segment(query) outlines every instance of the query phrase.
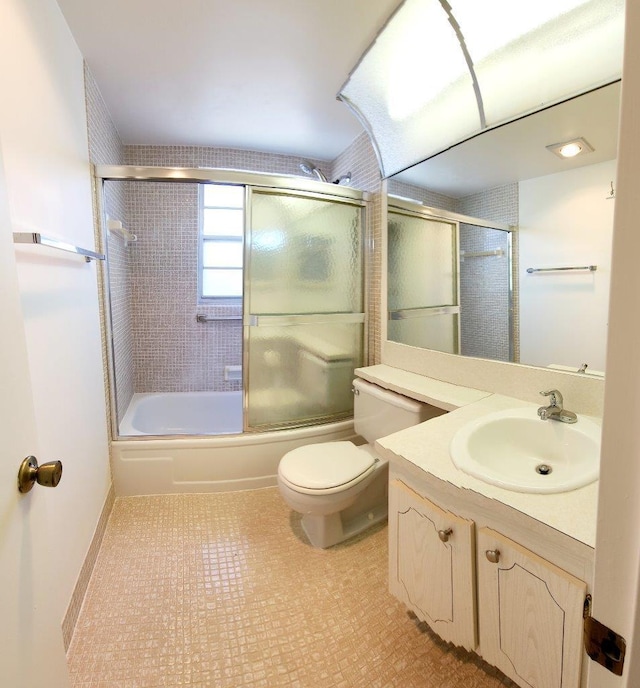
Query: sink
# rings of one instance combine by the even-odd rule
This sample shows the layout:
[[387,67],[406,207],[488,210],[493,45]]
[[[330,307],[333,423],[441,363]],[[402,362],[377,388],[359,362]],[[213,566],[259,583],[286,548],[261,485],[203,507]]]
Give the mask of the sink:
[[552,493],[569,491],[586,485],[598,479],[599,471],[601,429],[596,423],[580,416],[574,425],[551,420],[540,421],[535,407],[512,409],[488,414],[465,425],[454,435],[450,448],[451,457],[457,468],[488,483],[514,491],[533,493]]

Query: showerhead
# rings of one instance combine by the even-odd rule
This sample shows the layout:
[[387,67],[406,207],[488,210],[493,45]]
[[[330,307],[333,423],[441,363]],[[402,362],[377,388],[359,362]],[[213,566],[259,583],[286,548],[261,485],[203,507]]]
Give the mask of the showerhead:
[[327,182],[327,179],[323,172],[316,166],[304,159],[299,165],[300,169],[306,174],[310,176],[315,176],[318,180],[323,182]]
[[333,182],[334,184],[347,186],[351,183],[352,177],[351,171],[341,176]]

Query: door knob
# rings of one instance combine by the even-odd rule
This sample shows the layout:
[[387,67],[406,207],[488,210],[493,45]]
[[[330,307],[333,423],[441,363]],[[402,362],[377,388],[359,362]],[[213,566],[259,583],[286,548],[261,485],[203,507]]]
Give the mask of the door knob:
[[45,463],[39,466],[36,457],[32,456],[28,456],[21,463],[18,474],[18,488],[21,493],[25,493],[30,491],[35,483],[48,487],[56,487],[60,481],[62,474],[62,465],[61,461],[54,461]]
[[499,561],[500,555],[500,551],[497,549],[493,550],[486,550],[485,555],[486,553],[486,558],[492,563],[498,563]]

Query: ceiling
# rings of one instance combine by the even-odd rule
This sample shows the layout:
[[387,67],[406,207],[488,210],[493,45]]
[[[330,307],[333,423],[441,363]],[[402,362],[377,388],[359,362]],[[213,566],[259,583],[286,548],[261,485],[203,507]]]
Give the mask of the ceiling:
[[[401,0],[182,0],[57,0],[60,7],[98,85],[124,144],[213,146],[287,154],[329,161],[341,153],[363,130],[357,118],[335,97],[355,65]],[[592,93],[585,102],[577,99],[483,135],[443,153],[402,175],[403,180],[457,197],[517,180],[526,179],[616,157],[619,86]],[[576,136],[587,138],[596,152],[570,161],[557,159],[543,147]]]
[[191,145],[235,148],[296,155],[331,161],[364,130],[348,108],[337,101],[335,96],[360,57],[400,0],[182,0],[57,0],[60,7],[98,85],[124,144]]

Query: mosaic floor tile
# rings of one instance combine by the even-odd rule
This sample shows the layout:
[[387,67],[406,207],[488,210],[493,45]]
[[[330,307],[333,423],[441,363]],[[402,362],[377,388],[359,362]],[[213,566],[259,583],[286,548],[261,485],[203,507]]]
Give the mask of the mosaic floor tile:
[[149,688],[186,686],[193,688],[490,688],[516,685],[475,656],[444,643],[408,613],[387,591],[387,529],[384,524],[329,550],[312,549],[301,530],[299,517],[285,506],[275,488],[254,491],[205,495],[180,495],[120,498],[116,501],[67,656],[73,688]]

